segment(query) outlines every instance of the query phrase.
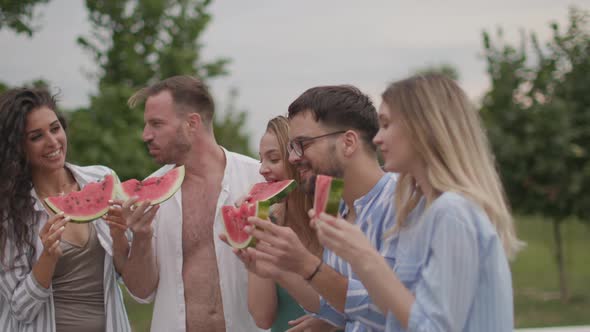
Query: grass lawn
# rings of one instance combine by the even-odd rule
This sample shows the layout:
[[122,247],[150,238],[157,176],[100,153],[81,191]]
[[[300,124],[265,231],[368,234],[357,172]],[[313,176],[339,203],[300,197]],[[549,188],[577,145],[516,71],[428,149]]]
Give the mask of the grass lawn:
[[125,289],[123,290],[125,301],[127,311],[132,328],[134,332],[146,332],[150,331],[150,327],[151,321],[153,304],[140,304],[134,301],[128,294]]
[[517,257],[512,265],[515,300],[516,323],[517,327],[533,327],[590,324],[590,240],[590,224],[584,224],[574,221],[568,221],[562,225],[562,232],[566,263],[566,269],[571,297],[570,303],[564,304],[559,299],[559,288],[558,275],[554,255],[554,243],[551,222],[532,217],[525,217],[517,219],[517,225],[519,237],[527,242],[527,246]]
[[[566,222],[562,227],[562,231],[571,298],[570,303],[564,304],[559,299],[559,289],[558,276],[554,256],[554,244],[551,223],[536,217],[522,217],[517,219],[518,236],[528,244],[512,264],[515,301],[516,326],[520,328],[549,326],[590,324],[590,240],[590,224],[584,224],[573,221]],[[135,332],[149,331],[152,306],[138,304],[126,296],[126,302],[128,313]]]

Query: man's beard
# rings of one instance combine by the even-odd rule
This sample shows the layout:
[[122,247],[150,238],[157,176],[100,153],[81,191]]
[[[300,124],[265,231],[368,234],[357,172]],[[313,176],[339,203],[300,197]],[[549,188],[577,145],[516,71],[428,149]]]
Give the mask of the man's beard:
[[182,132],[178,131],[174,141],[172,141],[169,148],[163,150],[168,152],[162,155],[155,161],[162,165],[171,164],[178,164],[182,156],[183,156],[190,151],[191,145],[188,139],[184,136]]
[[317,175],[326,175],[337,178],[343,178],[343,171],[341,167],[335,163],[332,163],[329,168],[321,170],[311,169],[313,174],[301,183],[301,187],[304,192],[308,195],[315,195],[315,187]]
[[312,165],[310,161],[304,161],[299,164],[302,165],[310,171],[311,171],[312,175],[305,180],[301,179],[300,184],[301,190],[307,194],[313,196],[315,193],[315,184],[317,175],[327,175],[333,177],[342,178],[344,173],[342,164],[339,160],[336,153],[336,149],[335,145],[331,145],[328,150],[323,167],[317,168]]

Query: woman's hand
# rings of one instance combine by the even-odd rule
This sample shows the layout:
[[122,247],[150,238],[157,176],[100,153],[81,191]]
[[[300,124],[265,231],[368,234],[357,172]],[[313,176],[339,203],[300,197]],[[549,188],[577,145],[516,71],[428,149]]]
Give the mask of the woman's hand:
[[63,212],[50,217],[49,219],[40,231],[39,236],[43,245],[43,255],[56,261],[63,255],[63,253],[60,247],[61,238],[67,224],[70,220],[70,218],[64,216]]
[[264,220],[257,217],[248,217],[249,226],[244,227],[244,231],[255,237],[259,241],[255,248],[248,248],[248,252],[252,258],[258,262],[265,263],[280,271],[295,273],[305,278],[310,275],[318,264],[320,259],[309,251],[301,241],[295,232],[290,227],[277,225],[268,220]]
[[359,267],[364,261],[368,257],[372,256],[376,251],[365,235],[358,226],[352,224],[341,218],[336,218],[325,213],[316,216],[315,211],[311,208],[309,215],[311,219],[310,224],[316,229],[319,242],[325,247],[329,249],[342,258],[350,263],[354,267]]
[[[272,264],[262,261],[257,261],[255,258],[255,253],[250,248],[240,249],[232,248],[233,253],[240,259],[248,271],[256,275],[261,278],[266,279],[271,279],[275,280],[281,275],[281,270]],[[225,234],[220,234],[219,238],[228,245],[230,245]],[[257,246],[261,244],[258,240]]]

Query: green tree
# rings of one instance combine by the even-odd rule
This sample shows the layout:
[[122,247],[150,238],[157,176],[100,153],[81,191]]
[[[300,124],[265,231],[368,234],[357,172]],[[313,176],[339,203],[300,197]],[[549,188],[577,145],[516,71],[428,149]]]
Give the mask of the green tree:
[[[44,79],[38,78],[39,79],[32,80],[21,85],[21,86],[25,87],[38,88],[46,88],[50,89],[50,83]],[[0,82],[0,93],[1,93],[9,89],[14,88],[4,83]]]
[[457,81],[460,77],[459,72],[457,68],[451,64],[446,63],[442,63],[437,65],[431,65],[416,69],[413,72],[418,75],[433,74],[440,74],[448,77],[452,79]]
[[217,141],[222,142],[224,147],[232,151],[239,151],[244,154],[251,156],[253,156],[250,146],[250,139],[248,134],[244,129],[247,116],[247,112],[242,110],[238,110],[237,106],[238,90],[235,88],[231,88],[228,94],[227,105],[222,115],[218,112],[216,112],[214,124],[214,130]]
[[569,12],[569,26],[563,30],[555,23],[550,24],[553,36],[545,45],[541,45],[533,32],[528,38],[523,34],[520,46],[513,46],[503,41],[501,29],[494,41],[486,31],[483,36],[484,52],[487,63],[491,86],[482,103],[482,112],[510,200],[515,210],[524,213],[542,214],[552,221],[555,241],[555,254],[559,275],[561,297],[564,302],[569,299],[561,233],[561,224],[572,217],[590,220],[590,108],[590,25],[589,12],[573,8]]
[[[98,91],[92,98],[88,109],[81,109],[71,114],[71,148],[73,160],[83,164],[98,163],[108,165],[117,171],[121,178],[143,178],[157,167],[148,155],[141,138],[143,126],[143,113],[140,109],[129,110],[125,101],[139,88],[149,83],[174,75],[183,74],[195,75],[206,81],[210,78],[226,74],[227,59],[223,58],[205,63],[200,56],[202,45],[198,40],[212,18],[207,11],[210,0],[126,0],[120,1],[98,0],[86,0],[92,29],[91,36],[79,37],[78,42],[94,59],[99,67],[97,75]],[[246,119],[242,111],[232,115],[236,120],[224,119],[214,127],[222,131],[225,125],[241,127]],[[228,146],[247,146],[247,136],[222,136],[218,143]],[[246,144],[236,143],[236,140],[246,140]]]
[[34,9],[39,4],[48,3],[50,0],[0,0],[0,29],[7,27],[13,30],[17,33],[22,33],[27,34],[30,38],[38,27],[34,26],[35,16]]
[[[4,28],[8,28],[18,33],[23,33],[31,37],[38,27],[33,25],[33,21],[37,18],[34,14],[34,10],[37,5],[49,2],[49,0],[23,0],[19,1],[9,0],[0,0],[0,30]],[[0,81],[0,94],[10,88],[6,83]]]
[[9,86],[2,82],[0,82],[0,93],[2,93],[10,88],[9,87]]

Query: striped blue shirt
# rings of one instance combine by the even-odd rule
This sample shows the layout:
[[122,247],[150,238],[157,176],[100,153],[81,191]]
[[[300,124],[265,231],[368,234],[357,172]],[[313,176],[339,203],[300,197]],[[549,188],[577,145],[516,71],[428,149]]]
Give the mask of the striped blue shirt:
[[[35,278],[32,272],[32,265],[28,257],[30,253],[18,255],[13,241],[9,237],[6,246],[6,251],[1,254],[2,261],[0,265],[0,331],[37,332],[55,332],[55,312],[52,287],[48,289],[41,286]],[[93,222],[96,228],[99,241],[106,253],[104,262],[96,262],[104,265],[104,272],[103,279],[106,327],[106,332],[124,332],[131,331],[120,288],[117,283],[117,274],[115,270],[112,255],[112,242],[108,226],[101,218]],[[66,163],[66,167],[71,171],[80,187],[84,187],[87,183],[99,181],[112,171],[102,166],[96,166],[80,167]],[[37,261],[43,250],[43,246],[38,236],[39,231],[47,221],[49,216],[33,190],[31,193],[36,200],[34,208],[38,223],[35,232],[34,242],[36,249],[36,255],[33,259],[33,264]]]
[[[385,331],[386,317],[371,301],[365,288],[352,271],[349,263],[335,255],[332,251],[325,249],[323,256],[324,262],[342,275],[349,278],[345,309],[344,313],[339,312],[320,296],[320,311],[313,316],[327,321],[336,326],[345,326],[345,331]],[[385,255],[389,246],[384,237],[385,232],[394,226],[395,212],[393,200],[396,183],[396,175],[387,172],[368,193],[354,201],[354,207],[356,214],[356,223],[377,249]],[[344,217],[348,211],[346,206],[341,204],[341,213]]]
[[430,207],[425,210],[423,200],[412,213],[402,230],[393,236],[386,258],[400,280],[415,296],[415,301],[411,309],[408,330],[402,329],[394,315],[388,313],[386,331],[455,331],[501,332],[513,330],[513,296],[510,270],[501,242],[493,226],[484,211],[471,201],[458,194],[447,192],[434,201]]

